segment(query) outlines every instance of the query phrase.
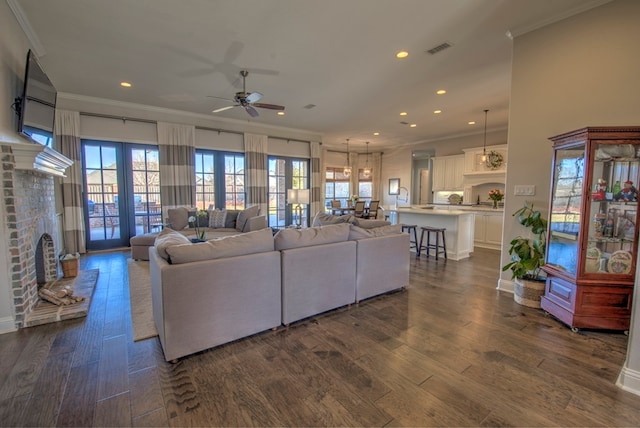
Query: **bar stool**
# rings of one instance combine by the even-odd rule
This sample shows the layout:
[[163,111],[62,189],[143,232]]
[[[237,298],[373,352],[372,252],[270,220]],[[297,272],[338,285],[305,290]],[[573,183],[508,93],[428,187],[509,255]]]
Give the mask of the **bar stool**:
[[[417,234],[417,225],[415,225],[401,224],[402,232],[406,232],[405,231],[409,234],[410,238],[410,249],[415,247],[416,251],[416,256],[420,256],[420,245],[418,245]],[[413,231],[413,240],[411,240],[411,231]]]
[[[445,233],[446,228],[441,228],[425,226],[420,229],[422,229],[419,248],[420,252],[424,249],[426,250],[427,258],[429,257],[430,253],[430,249],[435,249],[435,259],[438,260],[439,253],[444,253],[444,258],[447,259]],[[431,233],[434,233],[435,237],[435,243],[431,244]],[[442,244],[440,244],[440,236],[442,239]],[[426,234],[426,246],[425,243],[425,232]]]

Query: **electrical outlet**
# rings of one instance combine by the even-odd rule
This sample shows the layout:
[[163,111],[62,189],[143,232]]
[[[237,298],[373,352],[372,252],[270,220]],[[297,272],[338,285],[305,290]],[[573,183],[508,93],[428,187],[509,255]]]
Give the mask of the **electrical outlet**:
[[514,188],[514,195],[519,196],[534,196],[535,194],[535,185],[515,185]]

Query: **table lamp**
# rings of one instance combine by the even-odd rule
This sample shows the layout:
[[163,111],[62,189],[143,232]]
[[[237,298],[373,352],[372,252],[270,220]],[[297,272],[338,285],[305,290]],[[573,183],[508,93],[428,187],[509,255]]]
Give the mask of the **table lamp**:
[[289,204],[296,205],[294,208],[298,214],[296,226],[299,230],[301,227],[302,209],[302,205],[309,204],[309,189],[288,189],[287,194],[287,199]]

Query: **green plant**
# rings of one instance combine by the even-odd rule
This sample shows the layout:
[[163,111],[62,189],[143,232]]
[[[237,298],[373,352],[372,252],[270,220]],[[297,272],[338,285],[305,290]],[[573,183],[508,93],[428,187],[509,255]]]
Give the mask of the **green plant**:
[[529,229],[535,237],[529,238],[518,236],[510,242],[509,254],[511,255],[511,261],[502,268],[502,271],[511,270],[513,279],[519,279],[542,280],[540,276],[541,268],[544,264],[546,248],[546,233],[548,223],[546,219],[542,217],[540,211],[534,210],[533,204],[529,205],[525,200],[524,206],[518,210],[513,214],[521,225]]

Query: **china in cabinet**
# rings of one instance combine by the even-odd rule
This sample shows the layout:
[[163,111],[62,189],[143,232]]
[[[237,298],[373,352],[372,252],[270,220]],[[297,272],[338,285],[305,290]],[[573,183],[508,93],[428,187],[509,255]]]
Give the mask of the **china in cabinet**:
[[636,187],[640,180],[640,127],[589,127],[550,138],[554,144],[551,195],[546,257],[544,270],[547,274],[546,290],[541,303],[542,308],[575,330],[582,328],[616,330],[629,330],[638,245],[638,193]]

